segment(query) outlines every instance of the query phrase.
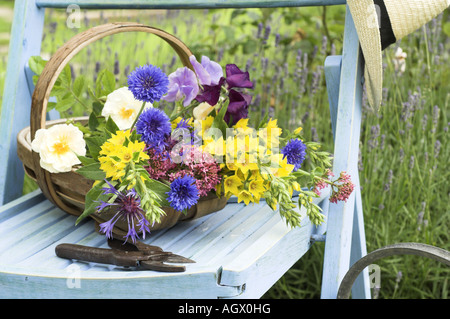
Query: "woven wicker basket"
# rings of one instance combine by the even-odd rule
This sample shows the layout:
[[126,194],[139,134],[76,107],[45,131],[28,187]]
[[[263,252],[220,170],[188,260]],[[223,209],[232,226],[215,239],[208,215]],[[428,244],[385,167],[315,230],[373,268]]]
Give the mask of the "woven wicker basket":
[[[84,210],[85,198],[86,193],[91,189],[93,181],[86,178],[76,172],[76,167],[66,173],[51,173],[43,169],[40,165],[40,158],[38,153],[31,150],[31,143],[37,130],[43,128],[47,128],[56,124],[64,123],[66,119],[51,121],[46,121],[47,104],[53,86],[64,66],[83,48],[89,44],[101,38],[118,33],[127,32],[144,32],[154,34],[167,42],[176,52],[184,65],[193,69],[189,61],[189,57],[192,53],[185,44],[175,37],[159,29],[136,23],[110,23],[89,29],[75,36],[56,51],[46,65],[37,82],[32,98],[30,126],[20,131],[17,137],[17,153],[24,166],[26,174],[36,181],[45,196],[53,203],[64,211],[72,215],[80,216]],[[152,225],[151,230],[166,228],[173,226],[179,221],[198,218],[225,208],[227,202],[226,198],[219,198],[212,193],[200,199],[197,205],[189,210],[186,215],[169,207],[162,207],[167,214],[161,218],[161,223]],[[99,223],[108,220],[111,216],[102,212],[102,215],[95,213],[90,216]],[[114,232],[119,235],[127,231],[127,224],[118,222]],[[80,117],[73,120],[86,124],[88,117]]]

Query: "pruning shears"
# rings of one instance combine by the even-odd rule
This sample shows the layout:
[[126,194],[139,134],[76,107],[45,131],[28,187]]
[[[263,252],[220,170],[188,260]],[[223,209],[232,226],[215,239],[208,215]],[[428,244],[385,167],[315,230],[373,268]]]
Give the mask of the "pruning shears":
[[55,248],[55,252],[58,257],[75,260],[108,264],[125,267],[135,267],[139,270],[150,270],[164,272],[181,272],[185,271],[185,266],[177,265],[172,265],[169,263],[195,263],[195,261],[185,257],[168,252],[163,251],[160,247],[150,245],[137,241],[135,243],[127,242],[124,243],[116,239],[108,239],[108,244],[110,248],[102,248],[92,247],[75,244],[60,244]]

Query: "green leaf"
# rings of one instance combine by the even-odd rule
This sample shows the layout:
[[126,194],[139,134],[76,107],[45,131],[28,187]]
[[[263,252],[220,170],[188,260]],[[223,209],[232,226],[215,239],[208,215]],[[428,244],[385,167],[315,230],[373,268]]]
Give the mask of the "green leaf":
[[106,126],[105,127],[108,132],[112,134],[115,134],[119,129],[119,128],[112,118],[110,117],[109,116],[106,122]]
[[59,76],[58,79],[59,82],[58,85],[61,86],[68,88],[70,88],[72,84],[72,76],[71,69],[69,64],[67,64],[62,71]]
[[39,56],[31,56],[28,62],[29,67],[33,73],[34,73],[39,76],[42,72],[47,62],[46,60]]
[[226,105],[221,107],[220,111],[214,119],[213,124],[212,122],[211,128],[217,128],[222,132],[223,136],[226,136],[226,130],[228,127],[227,123],[224,121],[224,117],[228,108],[228,104]]
[[105,96],[114,91],[115,89],[115,77],[113,73],[106,69],[100,71],[97,77],[96,84],[95,95],[98,96]]
[[159,181],[153,179],[149,176],[147,171],[142,171],[141,175],[145,180],[145,185],[147,189],[149,189],[157,194],[160,198],[160,202],[161,206],[170,206],[170,204],[167,200],[167,195],[166,193],[170,191],[170,186],[166,184]]
[[100,163],[96,162],[91,164],[83,166],[77,170],[77,173],[89,179],[94,180],[102,180],[106,178],[106,176],[104,172],[100,169]]
[[82,94],[85,84],[85,78],[83,75],[79,75],[74,81],[73,86],[73,90],[74,94],[78,97]]
[[77,156],[79,160],[80,160],[83,165],[88,165],[93,164],[98,162],[94,159],[89,157],[79,155]]
[[101,149],[101,147],[104,143],[106,140],[106,138],[105,137],[97,136],[92,136],[90,137],[85,137],[85,140],[89,150],[91,156],[96,160],[98,159],[99,153]]
[[99,124],[99,122],[95,113],[91,113],[89,117],[88,125],[91,131],[96,131],[97,128]]
[[450,22],[446,22],[445,24],[444,22],[443,30],[446,35],[450,37]]
[[73,98],[69,97],[64,99],[63,99],[56,102],[55,109],[60,112],[64,112],[71,108],[75,103],[75,101]]
[[102,110],[104,105],[101,103],[96,101],[92,103],[93,112],[97,115],[101,115]]
[[75,223],[76,226],[81,220],[82,220],[90,215],[96,211],[96,207],[99,205],[98,201],[101,200],[107,200],[107,196],[102,194],[104,193],[103,192],[102,187],[103,189],[105,183],[100,182],[92,188],[88,192],[85,197],[85,208],[83,212],[78,218]]

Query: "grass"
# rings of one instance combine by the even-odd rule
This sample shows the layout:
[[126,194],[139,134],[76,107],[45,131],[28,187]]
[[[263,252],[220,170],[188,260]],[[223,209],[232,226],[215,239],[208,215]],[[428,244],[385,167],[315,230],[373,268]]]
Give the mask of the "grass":
[[[449,189],[447,164],[449,156],[448,137],[449,122],[448,113],[450,99],[449,38],[450,21],[447,13],[384,51],[385,75],[384,84],[385,98],[380,112],[373,111],[364,102],[359,165],[368,252],[397,242],[419,242],[435,245],[450,251],[448,228],[450,221],[448,202]],[[281,125],[287,128],[302,125],[307,138],[322,142],[326,150],[333,151],[328,105],[322,64],[327,55],[341,52],[344,13],[341,7],[331,7],[324,11],[318,8],[245,10],[176,11],[169,13],[162,11],[155,15],[148,11],[141,11],[138,15],[121,18],[153,25],[179,36],[197,55],[206,55],[222,64],[233,63],[249,70],[252,79],[256,84],[250,117],[258,119],[266,112],[278,118]],[[96,68],[117,68],[116,80],[124,85],[127,73],[139,64],[152,63],[170,72],[179,66],[170,47],[148,34],[133,35],[127,34],[106,38],[91,45],[76,56],[71,63],[75,74],[84,74],[90,79],[95,76]],[[395,298],[406,299],[427,298],[448,299],[448,268],[434,261],[414,256],[390,257],[377,263],[381,270],[381,289],[373,292],[375,298]],[[324,243],[316,243],[311,249],[264,297],[269,298],[319,298],[321,277]],[[98,24],[119,19],[108,15],[107,11],[97,17],[83,16],[80,29],[68,29],[65,24],[65,11],[48,11],[42,48],[43,55],[49,56],[76,33]],[[398,46],[408,53],[405,73],[397,72],[393,61]],[[4,79],[5,59],[0,58],[0,86]],[[36,186],[28,184],[27,191]]]

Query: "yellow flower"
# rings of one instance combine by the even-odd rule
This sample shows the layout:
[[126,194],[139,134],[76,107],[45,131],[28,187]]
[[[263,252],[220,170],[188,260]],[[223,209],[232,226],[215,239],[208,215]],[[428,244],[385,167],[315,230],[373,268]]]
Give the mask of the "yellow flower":
[[144,153],[145,145],[146,147],[145,142],[133,141],[128,144],[127,149],[132,153],[130,154],[139,153],[139,155],[137,158],[136,162],[140,162],[142,160],[149,159],[149,158],[148,154]]
[[302,131],[302,127],[298,127],[294,132],[294,134],[298,134]]
[[197,118],[194,122],[194,130],[198,132],[199,132],[201,138],[206,139],[205,134],[210,127],[211,129],[212,123],[213,125],[214,117],[212,116],[207,116],[206,119],[201,120],[197,120]]
[[204,144],[202,147],[202,151],[204,151],[212,155],[224,156],[225,152],[226,144],[222,136],[219,139],[215,140],[211,138],[204,140]]
[[279,163],[281,166],[281,168],[278,168],[274,174],[277,177],[284,177],[289,175],[293,170],[295,166],[287,163],[287,158],[282,159],[282,155],[280,153],[279,155],[281,159],[279,162]]
[[244,130],[248,129],[248,124],[249,118],[243,119],[245,118],[241,119],[240,119],[233,127],[237,129],[244,129]]
[[247,205],[252,201],[253,203],[253,198],[251,193],[245,190],[242,190],[238,195],[238,202],[239,204],[242,200]]
[[108,157],[99,157],[98,159],[100,163],[100,169],[105,172],[107,178],[112,178],[112,180],[114,180],[121,179],[125,174],[124,167],[125,169],[126,164],[122,162],[118,161],[114,161],[112,158]]
[[119,130],[114,134],[112,136],[109,140],[108,138],[108,142],[114,145],[123,145],[125,141],[125,140],[130,138],[131,134],[130,130],[122,131]]
[[255,180],[250,182],[249,185],[249,190],[253,196],[259,200],[265,191],[266,190],[264,186],[264,182],[261,178],[261,180]]
[[236,159],[234,163],[236,167],[242,171],[242,173],[247,174],[247,172],[253,170],[257,170],[259,169],[258,165],[255,160],[250,157],[249,154],[245,153],[245,156],[242,156],[237,159]]
[[[133,141],[128,141],[127,146],[124,146],[125,141],[131,136],[130,130],[126,131],[119,131],[117,132],[101,146],[100,155],[98,159],[100,163],[100,169],[104,171],[107,178],[111,178],[114,180],[121,179],[125,174],[125,169],[128,163],[132,162],[132,161],[137,163],[145,159],[149,159],[149,156],[144,152],[145,146],[145,142]],[[133,156],[138,153],[137,157]]]
[[240,190],[239,189],[240,186],[242,186],[242,182],[240,178],[238,176],[234,175],[225,179],[224,184],[225,190],[225,194],[231,193],[232,194],[236,196],[237,196]]

